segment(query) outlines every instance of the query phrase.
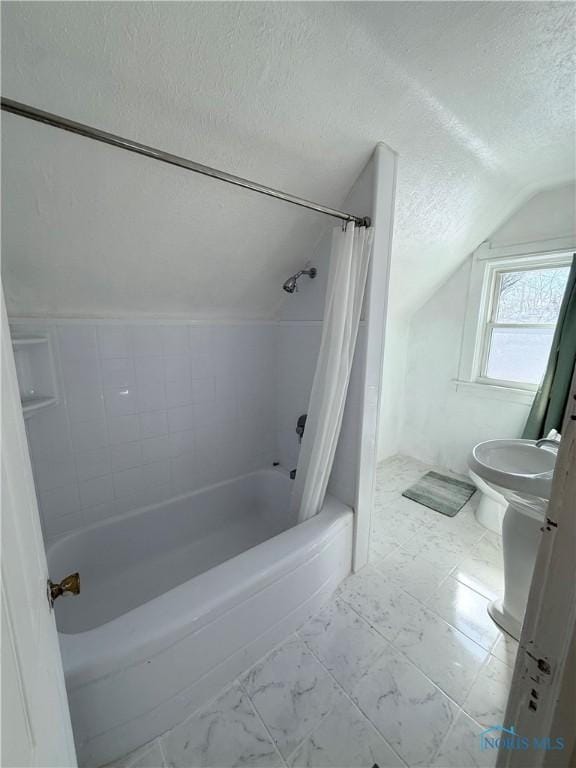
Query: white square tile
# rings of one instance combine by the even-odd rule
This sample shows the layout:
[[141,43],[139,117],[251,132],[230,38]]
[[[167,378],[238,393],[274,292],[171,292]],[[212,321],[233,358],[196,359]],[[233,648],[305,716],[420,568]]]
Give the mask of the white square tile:
[[202,480],[197,471],[193,458],[189,453],[184,455],[170,459],[171,483],[175,495],[177,495],[189,493],[198,489],[203,485]]
[[101,392],[101,373],[98,360],[96,358],[83,360],[73,359],[62,362],[62,374],[65,392],[67,397],[74,396],[79,396],[85,393],[90,393],[92,394]]
[[133,353],[135,357],[155,355],[161,355],[163,351],[163,327],[151,324],[149,325],[144,324],[139,326],[135,326],[131,327],[132,347]]
[[109,416],[108,421],[108,428],[110,444],[113,445],[135,441],[140,438],[140,431],[141,417],[135,414],[120,416]]
[[69,417],[71,424],[96,420],[104,420],[104,405],[102,392],[95,389],[92,389],[67,395],[66,400]]
[[166,381],[176,381],[182,379],[186,379],[190,382],[191,376],[190,359],[189,355],[171,355],[163,357],[164,375]]
[[93,450],[76,453],[76,464],[78,480],[82,482],[91,478],[99,477],[111,473],[110,460],[110,456],[108,447],[102,447]]
[[119,387],[106,390],[104,397],[107,412],[110,417],[124,416],[137,413],[139,409],[139,396],[136,391],[135,387]]
[[168,409],[168,424],[170,432],[175,432],[192,429],[195,425],[194,410],[192,405]]
[[499,629],[488,613],[489,600],[462,583],[450,577],[444,581],[427,602],[428,607],[452,625],[486,649],[490,650],[499,634]]
[[385,576],[370,566],[368,566],[344,581],[338,593],[346,602],[388,640],[393,641],[402,628],[412,619],[419,614],[422,606],[419,601],[406,593],[394,583],[390,583]]
[[35,459],[42,458],[53,458],[66,456],[72,452],[72,448],[65,406],[57,405],[35,412],[34,417],[25,421],[30,444],[30,449]]
[[59,343],[60,353],[62,361],[73,360],[83,360],[97,357],[96,329],[92,326],[80,325],[68,325],[64,326],[59,326],[57,332]]
[[109,502],[92,507],[83,509],[82,513],[84,521],[86,525],[92,525],[115,515],[116,513],[116,508],[114,500]]
[[110,358],[102,360],[102,381],[105,389],[116,387],[124,387],[133,386],[136,380],[133,360],[130,358]]
[[163,355],[175,355],[186,356],[190,354],[189,341],[189,330],[188,326],[182,325],[176,326],[166,326],[162,328],[163,338]]
[[164,410],[167,406],[165,385],[163,381],[148,381],[138,384],[138,409],[140,412]]
[[120,472],[124,470],[139,466],[144,463],[143,457],[142,444],[138,441],[134,442],[124,443],[110,447],[110,459],[113,472]]
[[164,750],[169,764],[175,768],[225,768],[235,766],[262,766],[262,768],[274,768],[283,764],[260,721],[253,709],[247,696],[239,686],[235,685],[213,702],[163,737]]
[[75,484],[41,492],[39,495],[40,505],[44,521],[46,521],[77,514],[80,508],[80,501],[79,497],[78,486]]
[[318,614],[300,629],[298,633],[300,637],[346,691],[350,692],[357,681],[386,648],[386,642],[343,601],[333,600]]
[[353,695],[363,713],[371,720],[385,739],[409,765],[428,765],[456,717],[457,708],[448,697],[397,651],[389,647],[385,652],[358,682]]
[[192,354],[196,356],[203,355],[209,353],[211,348],[210,341],[210,330],[207,326],[193,325],[189,327],[189,347]]
[[39,459],[34,462],[34,475],[38,491],[48,491],[62,486],[71,485],[76,482],[76,468],[74,458],[72,455],[53,458],[47,458]]
[[103,358],[119,358],[130,357],[132,353],[130,331],[127,326],[107,325],[103,325],[98,328],[98,340],[100,355]]
[[148,463],[143,468],[143,487],[147,490],[153,489],[157,486],[164,486],[170,484],[170,463],[168,459],[164,460],[160,460]]
[[397,549],[385,558],[375,557],[371,558],[371,564],[377,571],[381,572],[389,583],[395,583],[409,594],[421,601],[427,600],[447,577],[451,570],[449,567],[440,567],[428,562],[422,557],[413,555],[402,549]]
[[[196,440],[196,432],[193,430],[183,430],[185,431],[174,432],[169,435],[170,441],[170,457],[175,458],[184,454],[189,454],[194,451],[194,448]],[[192,459],[188,458],[189,462]]]
[[211,378],[193,379],[192,382],[192,403],[204,403],[209,402],[215,399],[215,380],[212,376]]
[[324,716],[332,709],[337,693],[335,685],[326,671],[300,641],[292,640],[272,652],[240,680],[283,756],[287,758],[301,742],[321,721]]
[[79,487],[81,503],[82,508],[90,508],[109,503],[113,500],[112,475],[108,475],[101,477],[93,478],[81,483]]
[[398,634],[395,640],[395,646],[406,654],[428,677],[459,704],[463,703],[482,664],[489,652],[427,609],[422,607],[419,613],[412,617]]
[[134,366],[136,381],[139,386],[144,384],[164,382],[166,369],[166,358],[158,355],[146,355],[148,356],[136,357],[134,360]]
[[104,419],[95,419],[90,421],[78,422],[71,424],[71,429],[72,443],[74,451],[78,452],[93,450],[107,446],[109,439],[107,425]]
[[382,768],[402,768],[405,764],[392,750],[369,721],[351,701],[342,695],[332,710],[324,719],[315,731],[305,740],[288,761],[290,768],[332,768],[336,766],[360,768],[373,768],[374,764]]
[[138,494],[144,489],[144,469],[140,466],[129,469],[113,474],[113,480],[114,494],[117,499]]
[[479,673],[473,685],[463,706],[464,710],[475,720],[486,727],[503,723],[509,693],[512,679],[513,668],[491,655]]
[[166,399],[167,407],[175,407],[190,404],[192,401],[192,390],[190,377],[178,380],[166,382]]
[[139,415],[140,427],[140,435],[142,439],[154,437],[168,433],[168,425],[167,412],[163,410],[164,411],[158,411],[142,413]]
[[165,459],[169,459],[171,455],[171,435],[162,435],[157,437],[147,439],[142,441],[142,451],[143,463],[148,463]]

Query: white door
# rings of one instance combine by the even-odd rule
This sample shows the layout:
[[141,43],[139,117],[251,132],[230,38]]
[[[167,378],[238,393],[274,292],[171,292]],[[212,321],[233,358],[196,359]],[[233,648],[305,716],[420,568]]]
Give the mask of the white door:
[[501,747],[497,762],[498,768],[524,768],[528,764],[533,767],[562,768],[576,765],[576,732],[574,715],[576,702],[576,366],[562,430],[562,438],[554,475],[552,492],[534,571],[504,723],[515,728],[517,734],[528,740],[530,750]]
[[1,335],[2,390],[1,395],[1,499],[2,507],[1,550],[1,705],[1,764],[3,768],[16,768],[22,766],[59,767],[77,766],[54,615],[47,598],[47,566],[16,376],[15,366],[4,301],[2,293]]

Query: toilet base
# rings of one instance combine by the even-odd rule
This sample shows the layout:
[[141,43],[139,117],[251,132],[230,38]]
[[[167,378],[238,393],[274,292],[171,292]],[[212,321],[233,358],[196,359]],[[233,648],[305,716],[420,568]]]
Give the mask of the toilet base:
[[496,624],[508,634],[517,640],[519,640],[522,626],[520,622],[504,609],[502,600],[498,599],[491,602],[488,606],[488,612],[489,614]]

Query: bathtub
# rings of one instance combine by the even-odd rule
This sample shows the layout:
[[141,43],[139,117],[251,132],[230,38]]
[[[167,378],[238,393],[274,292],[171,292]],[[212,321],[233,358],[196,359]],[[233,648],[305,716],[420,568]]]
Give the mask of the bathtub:
[[290,528],[289,511],[290,478],[281,470],[269,469],[256,472],[171,501],[105,521],[58,541],[47,552],[52,578],[59,579],[71,572],[80,571],[81,595],[59,598],[55,607],[79,765],[97,766],[116,759],[182,721],[316,612],[351,569],[353,511],[329,495],[321,512],[309,521]]

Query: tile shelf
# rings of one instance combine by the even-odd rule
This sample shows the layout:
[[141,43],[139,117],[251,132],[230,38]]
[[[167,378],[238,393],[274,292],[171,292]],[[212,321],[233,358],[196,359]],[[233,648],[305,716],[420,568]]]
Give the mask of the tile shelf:
[[16,335],[12,337],[17,376],[19,385],[23,414],[26,418],[46,407],[58,403],[55,373],[50,336],[28,335]]

